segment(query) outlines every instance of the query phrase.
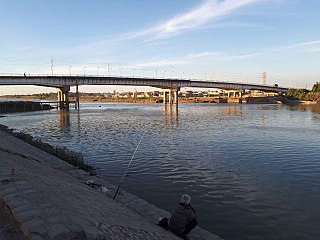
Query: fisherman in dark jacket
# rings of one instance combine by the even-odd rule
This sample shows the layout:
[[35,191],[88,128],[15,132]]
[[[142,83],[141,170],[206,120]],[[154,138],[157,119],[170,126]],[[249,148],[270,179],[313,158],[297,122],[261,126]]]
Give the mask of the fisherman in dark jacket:
[[190,205],[191,198],[189,195],[185,194],[181,196],[181,202],[178,204],[174,210],[170,219],[169,225],[169,229],[176,235],[182,238],[183,239],[188,239],[187,234],[189,234],[197,225],[197,217],[194,208]]

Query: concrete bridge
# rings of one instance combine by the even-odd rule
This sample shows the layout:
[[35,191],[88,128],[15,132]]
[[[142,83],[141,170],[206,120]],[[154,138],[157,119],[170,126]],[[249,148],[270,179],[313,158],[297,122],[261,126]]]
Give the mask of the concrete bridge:
[[140,86],[149,86],[163,89],[164,93],[164,103],[177,104],[178,102],[178,93],[182,87],[217,88],[227,90],[237,90],[241,91],[248,90],[259,90],[267,92],[275,92],[284,93],[288,91],[288,88],[281,87],[255,84],[212,81],[194,80],[181,79],[161,78],[122,77],[108,76],[92,76],[84,75],[80,76],[70,75],[72,76],[60,75],[56,75],[52,76],[48,75],[0,75],[0,85],[32,85],[49,87],[53,87],[57,88],[58,100],[60,107],[68,107],[69,103],[69,95],[70,87],[76,87],[77,106],[79,106],[78,86],[83,85],[117,85]]

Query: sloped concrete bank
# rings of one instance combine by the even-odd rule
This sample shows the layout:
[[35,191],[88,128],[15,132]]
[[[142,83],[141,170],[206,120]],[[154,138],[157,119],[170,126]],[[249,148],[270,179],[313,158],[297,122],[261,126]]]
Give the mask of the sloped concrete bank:
[[[7,133],[0,130],[0,198],[8,206],[24,235],[29,239],[51,239],[55,240],[66,239],[179,239],[171,233],[157,226],[158,217],[169,217],[170,213],[158,208],[135,196],[122,190],[115,201],[111,199],[117,187],[96,176],[92,176],[88,173],[73,166]],[[197,227],[191,235],[191,239],[222,239],[217,236]],[[89,180],[94,181],[97,185],[93,188],[84,183]],[[107,187],[102,189],[98,185]]]

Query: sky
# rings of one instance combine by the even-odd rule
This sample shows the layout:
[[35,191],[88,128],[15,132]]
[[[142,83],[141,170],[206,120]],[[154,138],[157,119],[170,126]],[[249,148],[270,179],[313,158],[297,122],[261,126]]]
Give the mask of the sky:
[[[267,72],[267,84],[276,84],[280,86],[310,88],[315,82],[320,81],[320,13],[320,0],[157,0],[67,0],[34,0],[30,1],[18,0],[0,0],[0,74],[33,74],[102,75],[176,78],[238,82],[262,83],[261,74]],[[19,86],[0,86],[0,95],[9,94],[25,94],[56,91],[52,88]],[[96,86],[81,86],[80,91],[95,92],[107,92],[116,89],[123,91],[138,87]]]

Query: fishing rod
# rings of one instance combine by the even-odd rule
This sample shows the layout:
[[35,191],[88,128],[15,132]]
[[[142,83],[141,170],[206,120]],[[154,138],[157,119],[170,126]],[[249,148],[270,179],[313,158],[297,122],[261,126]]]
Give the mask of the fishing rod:
[[143,135],[142,135],[138,144],[137,143],[137,147],[136,147],[134,152],[130,160],[126,169],[124,173],[117,189],[113,197],[113,201],[114,200],[119,191],[120,188],[123,182],[129,168],[132,161],[134,157],[136,152],[138,149],[143,137]]

